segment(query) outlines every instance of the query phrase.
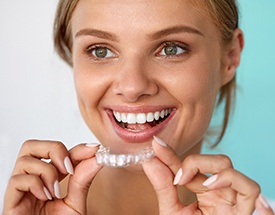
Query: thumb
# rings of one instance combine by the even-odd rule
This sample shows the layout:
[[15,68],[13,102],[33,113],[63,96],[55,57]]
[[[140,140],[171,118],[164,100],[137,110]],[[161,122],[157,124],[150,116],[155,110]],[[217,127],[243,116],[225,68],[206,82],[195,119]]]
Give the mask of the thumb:
[[156,157],[155,157],[148,161],[143,163],[143,168],[145,173],[152,184],[157,195],[159,206],[159,214],[176,214],[176,212],[180,210],[183,206],[181,204],[179,200],[177,191],[176,186],[173,185],[173,174],[169,168],[164,164]]
[[95,176],[103,166],[97,164],[96,161],[95,154],[98,149],[99,144],[92,144],[86,145],[82,144],[77,146],[70,150],[70,156],[74,164],[76,164],[74,174],[70,176],[68,184],[68,190],[67,195],[64,199],[64,202],[69,205],[75,210],[81,214],[85,214],[86,210],[86,201],[89,189],[90,186]]
[[274,215],[275,213],[273,212],[266,199],[260,194],[257,200],[256,201],[256,209],[259,215]]

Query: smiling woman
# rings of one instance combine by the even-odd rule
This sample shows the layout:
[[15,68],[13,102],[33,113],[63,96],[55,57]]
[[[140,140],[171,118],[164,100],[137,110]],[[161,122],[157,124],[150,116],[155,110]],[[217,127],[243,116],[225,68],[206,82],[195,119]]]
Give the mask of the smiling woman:
[[[4,205],[4,214],[30,213],[35,214],[174,214],[252,214],[255,208],[263,215],[274,215],[261,193],[260,186],[248,177],[233,168],[230,158],[225,155],[201,155],[201,147],[217,104],[225,100],[225,113],[222,131],[218,139],[219,142],[225,131],[229,116],[232,96],[235,89],[235,73],[239,64],[244,42],[242,30],[238,28],[238,14],[235,0],[206,0],[202,1],[180,0],[169,1],[165,0],[115,0],[83,0],[79,1],[59,0],[55,23],[55,45],[59,54],[73,69],[75,88],[80,111],[85,122],[101,144],[79,144],[69,150],[59,141],[50,141],[30,140],[25,142],[21,149],[7,188]],[[51,163],[46,163],[43,159],[51,159]]]
[[[55,30],[55,43],[57,50],[60,55],[67,63],[72,64],[71,60],[72,42],[72,38],[70,18],[71,17],[78,2],[78,0],[74,1],[71,1],[67,3],[62,3],[59,5],[57,13],[59,14],[56,19],[55,28],[60,30]],[[210,9],[206,13],[213,18],[214,22],[222,31],[224,41],[230,40],[232,37],[232,31],[238,24],[238,16],[237,9],[234,5],[234,3],[225,2],[221,4],[219,1],[206,1],[206,6]],[[231,101],[235,93],[235,78],[234,78],[222,87],[221,86],[218,102],[219,105],[224,99],[226,102],[224,114],[223,126],[219,137],[216,144],[220,142],[225,132],[228,122],[230,113]],[[171,27],[167,29],[163,29],[151,36],[152,41],[170,35],[184,33],[191,33],[204,36],[199,30],[188,25],[184,26],[181,22],[179,26]],[[117,36],[109,32],[96,29],[85,28],[76,33],[75,37],[82,36],[91,36],[113,41],[117,41],[118,40]],[[175,47],[182,52],[189,50],[185,43],[183,48],[179,46],[183,44],[164,44],[165,48],[162,52],[162,54],[168,54],[163,52],[168,48]],[[105,47],[92,47],[88,50],[88,54],[92,51],[100,49],[108,50],[110,57],[115,57],[115,53],[111,53],[111,51]],[[194,5],[197,7],[202,7],[197,1],[188,3]],[[201,11],[196,10],[196,14]],[[220,10],[224,10],[221,14]],[[117,16],[116,12],[113,16]],[[230,15],[230,19],[226,18]],[[147,9],[150,7],[147,4]],[[156,6],[152,5],[153,9]]]

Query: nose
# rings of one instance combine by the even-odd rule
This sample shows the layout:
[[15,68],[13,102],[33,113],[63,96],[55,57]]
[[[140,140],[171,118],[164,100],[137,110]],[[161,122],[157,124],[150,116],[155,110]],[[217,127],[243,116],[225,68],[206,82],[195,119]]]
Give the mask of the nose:
[[129,60],[129,61],[122,63],[117,74],[115,86],[113,91],[117,95],[123,96],[128,102],[137,102],[140,98],[157,94],[158,90],[158,86],[153,77],[149,67],[146,63],[140,60]]

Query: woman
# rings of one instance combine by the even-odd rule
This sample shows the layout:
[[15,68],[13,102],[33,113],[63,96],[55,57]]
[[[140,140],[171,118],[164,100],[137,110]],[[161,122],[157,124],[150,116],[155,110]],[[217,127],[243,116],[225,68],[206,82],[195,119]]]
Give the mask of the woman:
[[[61,142],[31,140],[24,142],[6,192],[4,207],[4,214],[162,214],[252,214],[255,208],[263,215],[274,214],[260,193],[260,188],[258,184],[233,168],[230,159],[223,155],[200,155],[200,150],[216,104],[217,96],[220,101],[226,100],[225,117],[221,138],[225,130],[230,111],[231,98],[234,93],[235,79],[235,72],[239,64],[241,52],[243,48],[243,33],[238,27],[238,15],[235,0],[220,1],[208,0],[203,1],[179,0],[168,1],[164,0],[119,0],[115,1],[103,0],[60,0],[55,21],[55,45],[62,58],[73,67],[75,84],[80,110],[87,125],[103,145],[110,147],[113,154],[135,154],[151,145],[156,156],[146,162],[124,168],[111,168],[96,164],[95,154],[99,148],[99,144],[80,144],[68,151]],[[51,163],[45,163],[41,158],[51,159]]]

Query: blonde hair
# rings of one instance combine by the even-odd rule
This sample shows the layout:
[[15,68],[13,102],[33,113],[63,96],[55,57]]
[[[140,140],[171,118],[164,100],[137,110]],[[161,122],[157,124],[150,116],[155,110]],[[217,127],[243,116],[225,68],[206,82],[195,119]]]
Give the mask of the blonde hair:
[[71,20],[73,12],[76,7],[79,0],[60,0],[58,4],[54,23],[54,45],[57,52],[62,59],[71,66],[72,66],[72,51],[71,53],[72,45],[71,24]]
[[[57,52],[61,58],[71,66],[73,66],[72,61],[72,48],[71,21],[72,15],[75,8],[80,0],[60,0],[58,4],[55,18],[54,27],[54,45]],[[214,23],[218,28],[222,35],[222,42],[227,45],[232,39],[234,31],[238,26],[239,19],[238,12],[238,8],[235,0],[203,0],[209,9],[208,12]],[[219,106],[223,101],[225,102],[224,111],[224,115],[222,128],[217,140],[213,146],[216,146],[222,139],[225,133],[229,120],[232,104],[235,98],[236,88],[236,82],[235,78],[220,89],[217,106]],[[202,0],[200,0],[196,3],[201,3]]]

